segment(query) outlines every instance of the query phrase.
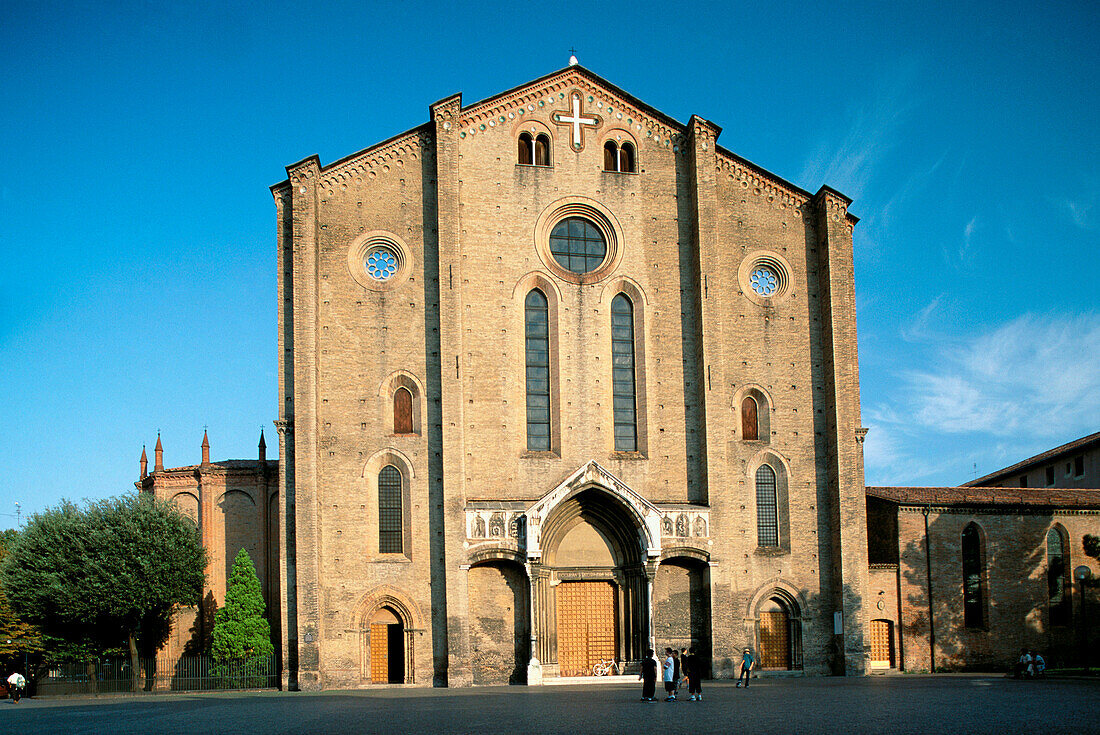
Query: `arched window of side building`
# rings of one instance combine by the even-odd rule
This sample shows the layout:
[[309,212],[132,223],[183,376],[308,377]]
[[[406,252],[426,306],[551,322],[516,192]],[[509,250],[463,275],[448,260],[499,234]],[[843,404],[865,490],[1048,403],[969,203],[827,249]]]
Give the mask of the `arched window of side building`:
[[1050,622],[1052,626],[1070,624],[1071,610],[1069,571],[1071,567],[1064,533],[1056,526],[1047,531],[1047,569]]
[[525,299],[525,337],[527,449],[531,451],[551,451],[549,310],[547,298],[539,289],[532,289]]
[[973,521],[964,528],[961,540],[964,606],[964,626],[968,628],[985,628],[984,592],[983,588],[985,575],[981,531]]
[[402,482],[400,471],[394,465],[387,465],[380,470],[378,477],[379,549],[380,553],[403,553]]
[[758,545],[762,547],[779,547],[779,531],[776,475],[774,470],[769,464],[763,464],[757,470],[755,479],[756,487],[758,527]]
[[614,447],[616,451],[634,452],[638,450],[637,429],[637,393],[635,353],[634,314],[632,302],[625,294],[620,293],[613,298],[611,306],[612,366],[613,377]]

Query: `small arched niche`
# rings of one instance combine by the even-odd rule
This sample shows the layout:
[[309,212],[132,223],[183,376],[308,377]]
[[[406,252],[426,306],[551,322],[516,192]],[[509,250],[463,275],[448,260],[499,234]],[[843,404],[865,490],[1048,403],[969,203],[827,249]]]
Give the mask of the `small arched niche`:
[[770,444],[771,430],[770,421],[773,407],[770,397],[759,385],[746,385],[736,392],[733,401],[733,406],[736,416],[737,437],[743,441]]
[[400,370],[393,373],[382,382],[379,388],[379,396],[385,400],[385,408],[382,419],[390,434],[401,436],[416,436],[422,433],[422,416],[423,390],[420,381],[411,372]]

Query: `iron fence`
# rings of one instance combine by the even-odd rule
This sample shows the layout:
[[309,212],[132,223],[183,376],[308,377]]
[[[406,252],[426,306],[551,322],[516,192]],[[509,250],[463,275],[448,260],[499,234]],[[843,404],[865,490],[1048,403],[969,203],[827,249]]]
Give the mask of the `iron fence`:
[[108,658],[79,662],[57,663],[43,667],[45,674],[36,680],[34,689],[37,695],[52,696],[79,694],[141,693],[159,693],[175,691],[191,691],[274,688],[278,686],[278,674],[275,656],[217,662],[209,654],[174,657],[139,658],[139,668],[135,676],[132,660],[128,657]]

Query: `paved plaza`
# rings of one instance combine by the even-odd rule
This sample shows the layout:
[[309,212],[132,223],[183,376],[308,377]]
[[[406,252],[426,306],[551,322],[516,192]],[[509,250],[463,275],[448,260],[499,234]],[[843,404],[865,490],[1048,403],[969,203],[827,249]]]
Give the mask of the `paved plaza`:
[[125,698],[25,700],[16,706],[9,700],[0,701],[0,733],[111,733],[184,733],[188,735],[211,733],[473,733],[819,733],[1011,733],[1100,732],[1100,681],[1053,680],[1026,683],[1003,678],[956,675],[851,678],[788,678],[755,681],[749,690],[736,689],[730,681],[706,683],[704,702],[639,703],[639,688],[619,683],[581,686],[438,689],[409,688],[317,693],[181,694]]

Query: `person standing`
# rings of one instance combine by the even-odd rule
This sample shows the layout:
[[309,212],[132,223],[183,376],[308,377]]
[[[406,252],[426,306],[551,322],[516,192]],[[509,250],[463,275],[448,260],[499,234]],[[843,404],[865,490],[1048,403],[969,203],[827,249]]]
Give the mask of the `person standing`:
[[684,667],[688,682],[689,694],[690,696],[689,701],[702,701],[701,686],[702,663],[693,646],[688,651],[685,657]]
[[12,698],[15,704],[19,703],[23,690],[26,685],[26,681],[22,674],[15,672],[8,677],[7,681]]
[[1021,649],[1021,654],[1016,665],[1015,674],[1015,678],[1019,678],[1029,676],[1032,665],[1032,658],[1026,648]]
[[680,654],[674,648],[672,653],[675,666],[674,669],[674,689],[673,694],[674,698],[679,696],[678,695],[683,672]]
[[647,649],[645,656],[642,661],[639,678],[643,683],[643,687],[641,701],[651,702],[655,701],[655,685],[657,677],[657,670],[658,666],[657,661],[654,657],[654,653],[653,649]]
[[675,693],[675,678],[677,664],[674,658],[672,648],[666,647],[665,651],[666,655],[663,671],[663,679],[666,692],[666,697],[665,701],[671,702],[676,700]]
[[755,662],[754,658],[749,648],[744,648],[740,676],[736,686],[740,688],[743,684],[746,689],[749,685],[750,673],[754,666]]

